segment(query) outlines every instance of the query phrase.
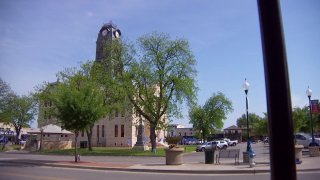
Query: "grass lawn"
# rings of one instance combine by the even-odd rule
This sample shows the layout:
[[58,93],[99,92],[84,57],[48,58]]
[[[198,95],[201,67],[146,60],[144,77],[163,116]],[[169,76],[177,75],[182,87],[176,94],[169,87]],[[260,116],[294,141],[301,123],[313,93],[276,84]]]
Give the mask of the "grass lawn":
[[[164,148],[161,147],[157,148],[157,152],[153,154],[150,150],[146,151],[139,151],[127,148],[104,147],[93,147],[93,151],[90,151],[86,148],[79,148],[77,149],[78,153],[82,156],[133,156],[155,156],[164,157],[165,153]],[[45,154],[68,155],[74,155],[74,149],[66,149],[64,150],[44,150],[40,152],[36,152],[34,153]],[[185,148],[185,152],[190,152],[195,151],[196,146],[189,145],[187,146],[179,146]]]
[[4,151],[15,150],[20,150],[20,147],[22,146],[18,145],[11,145],[11,142],[10,144],[8,143],[3,150],[3,144],[0,145],[0,151]]

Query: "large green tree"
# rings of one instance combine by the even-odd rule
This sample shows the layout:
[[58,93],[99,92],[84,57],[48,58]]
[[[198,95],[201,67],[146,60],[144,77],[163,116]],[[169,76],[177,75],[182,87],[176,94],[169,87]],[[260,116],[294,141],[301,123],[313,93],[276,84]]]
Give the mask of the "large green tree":
[[262,119],[261,120],[256,122],[252,125],[254,134],[257,136],[267,136],[268,134],[268,120],[264,118]]
[[190,123],[193,124],[193,128],[198,131],[199,134],[201,139],[203,140],[207,139],[207,135],[211,134],[211,130],[208,125],[208,123],[205,119],[205,112],[201,106],[194,106],[189,112]]
[[[248,120],[249,126],[251,126],[256,123],[262,120],[262,118],[258,115],[254,113],[249,113]],[[237,119],[237,126],[240,127],[247,127],[247,119],[246,114],[242,114],[242,116],[241,117]]]
[[[106,114],[106,110],[104,102],[104,94],[100,87],[93,82],[87,81],[85,77],[80,73],[65,79],[61,82],[57,83],[57,86],[53,92],[52,100],[56,108],[55,114],[65,129],[75,131],[75,144],[77,144],[77,140],[79,132],[86,130],[95,122]],[[76,159],[77,151],[76,153],[77,146],[75,146],[75,160],[77,163],[77,157]]]
[[222,122],[227,118],[227,114],[233,111],[232,103],[223,93],[219,92],[218,93],[214,93],[206,102],[203,107],[199,106],[194,107],[189,113],[190,121],[190,122],[196,130],[200,131],[203,139],[207,139],[207,136],[212,133],[222,128],[224,123]]
[[13,98],[16,96],[12,90],[9,84],[2,80],[2,78],[0,78],[0,122],[9,123],[10,123],[11,119],[11,115],[9,114],[8,107]]
[[34,99],[32,95],[24,96],[17,96],[17,95],[10,98],[10,99],[4,111],[4,112],[7,116],[6,115],[7,122],[11,123],[14,126],[16,134],[16,141],[18,141],[22,127],[29,127],[29,124],[33,119],[37,112],[36,109],[36,104]]
[[293,108],[292,115],[293,122],[294,128],[294,132],[298,132],[300,131],[305,132],[309,132],[311,131],[310,124],[310,119],[309,108],[306,106],[302,108],[298,107]]
[[156,152],[156,129],[161,128],[166,122],[165,120],[170,117],[177,117],[181,115],[180,110],[180,106],[186,100],[189,105],[194,103],[196,98],[196,89],[195,78],[196,74],[195,65],[196,62],[190,49],[188,41],[184,39],[176,39],[172,40],[167,34],[159,33],[154,33],[143,36],[138,39],[137,46],[136,53],[131,56],[132,58],[129,64],[124,65],[124,70],[121,74],[123,86],[129,100],[132,104],[136,112],[149,122],[150,128],[150,138],[153,152]]
[[56,116],[64,128],[75,131],[76,139],[79,131],[87,131],[88,145],[89,150],[92,150],[91,140],[92,136],[92,130],[95,122],[104,117],[110,110],[107,105],[105,89],[98,81],[96,74],[100,67],[94,67],[94,62],[88,62],[83,64],[82,64],[80,69],[72,68],[66,70],[58,73],[58,82],[54,86],[46,85],[40,91],[39,95],[40,101],[51,101],[54,105],[53,111],[49,112],[53,115]]

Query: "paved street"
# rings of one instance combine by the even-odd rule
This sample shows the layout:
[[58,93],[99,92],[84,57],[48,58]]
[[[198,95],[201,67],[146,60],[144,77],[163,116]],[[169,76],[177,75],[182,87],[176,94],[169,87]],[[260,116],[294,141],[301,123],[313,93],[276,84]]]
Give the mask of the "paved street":
[[[251,169],[248,164],[242,163],[242,154],[241,152],[239,165],[234,165],[234,159],[222,159],[220,164],[205,164],[204,153],[200,152],[188,153],[184,155],[183,161],[183,165],[165,165],[165,157],[149,157],[113,156],[85,156],[81,157],[81,162],[77,163],[73,163],[73,156],[45,155],[41,155],[18,152],[12,152],[0,153],[0,179],[27,179],[107,179],[123,179],[128,176],[132,179],[150,178],[157,179],[163,178],[186,179],[214,179],[234,179],[236,174],[238,179],[257,179],[261,180],[270,178],[269,147],[262,143],[252,144],[252,146],[257,155],[255,159],[257,165]],[[320,173],[320,157],[310,157],[306,151],[303,155],[302,163],[296,166],[299,179],[315,179]],[[246,143],[242,143],[233,148],[238,148],[245,152]]]
[[[131,172],[124,172],[104,170],[105,171],[97,170],[80,169],[62,168],[48,167],[28,166],[22,165],[8,166],[4,166],[3,163],[0,167],[0,179],[7,180],[70,180],[85,180],[104,179],[121,180],[130,178],[130,180],[139,180],[144,179],[161,180],[165,179],[184,180],[210,180],[214,179],[219,180],[235,180],[233,179],[242,180],[270,180],[270,173],[254,174],[205,174],[201,175],[197,174],[183,174],[179,173],[175,174],[155,173]],[[298,173],[298,180],[317,180],[320,175],[320,171],[316,172],[308,172]]]

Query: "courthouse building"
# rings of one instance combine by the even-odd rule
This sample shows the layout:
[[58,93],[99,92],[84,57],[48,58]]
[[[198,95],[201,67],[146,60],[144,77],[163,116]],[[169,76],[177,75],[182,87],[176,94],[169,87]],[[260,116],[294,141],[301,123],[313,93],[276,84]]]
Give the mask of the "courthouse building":
[[[133,147],[137,140],[139,120],[139,117],[136,116],[133,109],[129,109],[128,111],[122,112],[115,111],[108,116],[96,122],[93,128],[92,138],[91,140],[92,146],[109,147],[115,146],[120,147]],[[118,63],[113,61],[115,60],[110,60],[110,58],[105,58],[111,53],[107,52],[110,49],[104,46],[111,44],[105,42],[111,42],[115,39],[121,38],[121,32],[116,25],[111,22],[103,25],[99,31],[96,44],[96,61],[101,62],[107,60],[106,65],[108,70],[113,72],[118,70],[114,68],[119,68]],[[49,102],[42,102],[40,108],[39,113],[38,126],[41,127],[48,124],[58,124],[58,121],[53,117],[51,117],[47,111],[54,105]],[[80,132],[78,139],[78,146],[83,147],[87,147],[87,137],[86,132]],[[150,128],[147,122],[143,122],[144,124],[144,143],[149,144],[150,142]],[[158,141],[164,138],[164,130],[159,130],[156,132]]]

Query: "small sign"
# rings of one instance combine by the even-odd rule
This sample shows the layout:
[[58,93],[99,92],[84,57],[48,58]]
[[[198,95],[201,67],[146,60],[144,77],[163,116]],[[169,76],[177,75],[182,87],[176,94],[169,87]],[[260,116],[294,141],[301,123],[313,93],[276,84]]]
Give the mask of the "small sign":
[[311,100],[311,112],[314,114],[319,114],[320,113],[319,100]]

